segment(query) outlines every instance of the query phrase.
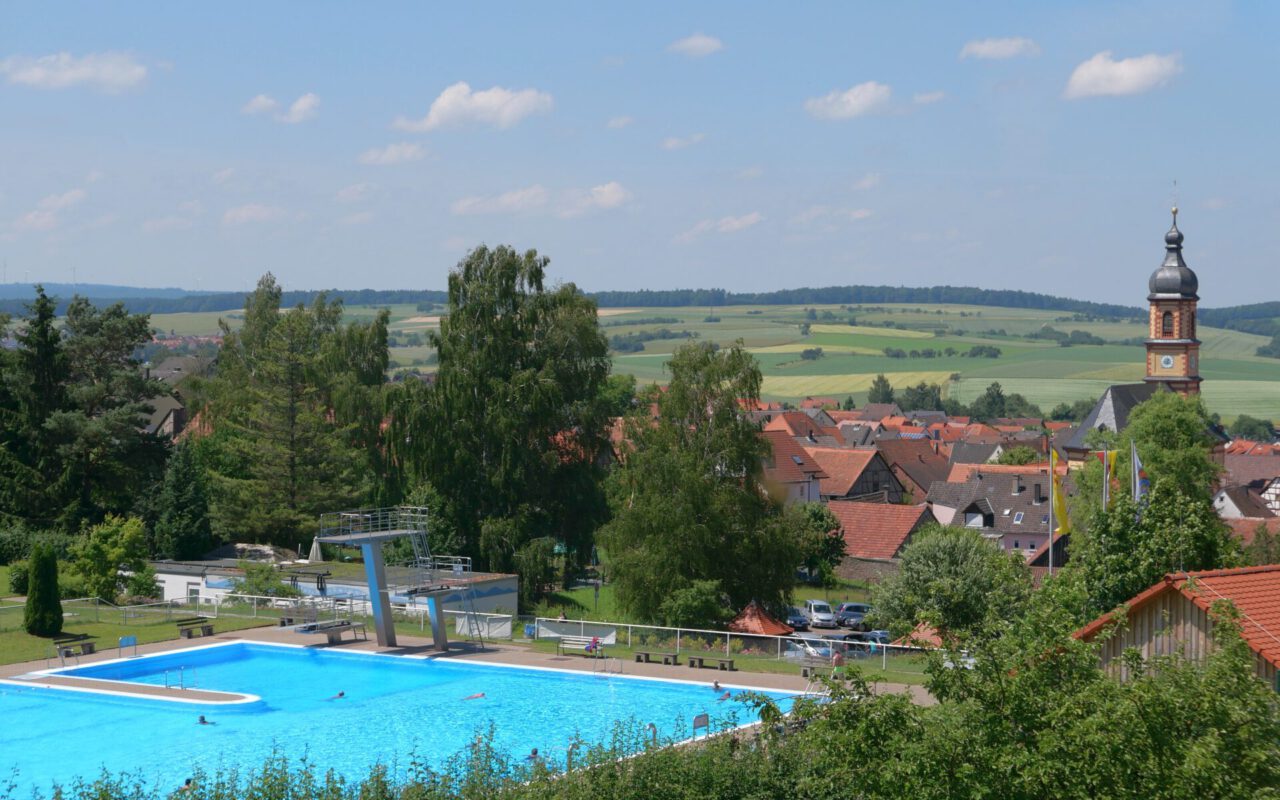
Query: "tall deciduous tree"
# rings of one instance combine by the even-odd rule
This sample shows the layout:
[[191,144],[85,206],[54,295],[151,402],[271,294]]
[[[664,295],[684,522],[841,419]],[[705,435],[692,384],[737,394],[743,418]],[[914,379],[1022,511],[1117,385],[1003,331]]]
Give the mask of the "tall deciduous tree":
[[973,530],[929,524],[913,535],[911,542],[903,550],[899,571],[886,577],[874,590],[875,615],[878,621],[899,635],[909,632],[916,624],[923,622],[948,635],[962,636],[977,633],[990,622],[1010,618],[1020,613],[1030,593],[1030,573],[1021,557],[993,546]]
[[874,378],[869,391],[867,403],[894,403],[894,390],[885,375],[881,373]]
[[689,594],[705,597],[709,580],[734,610],[754,599],[776,609],[786,603],[802,556],[795,516],[785,516],[758,484],[767,445],[755,425],[740,413],[739,400],[757,401],[762,375],[741,342],[722,350],[709,343],[687,344],[676,351],[668,366],[672,378],[665,392],[657,392],[658,418],[655,422],[646,404],[626,420],[626,434],[630,444],[608,481],[613,520],[600,532],[620,605],[639,619],[656,621],[674,617],[676,602],[683,608],[704,606]]
[[[612,397],[603,397],[610,366],[606,339],[598,328],[595,304],[570,283],[549,289],[545,284],[548,259],[531,250],[522,254],[504,245],[493,249],[482,246],[472,251],[449,276],[448,308],[432,341],[440,357],[434,387],[408,386],[400,388],[392,406],[391,457],[403,468],[408,485],[442,500],[431,513],[458,538],[464,552],[492,570],[508,571],[548,554],[547,539],[561,546],[569,572],[590,556],[593,532],[606,516],[599,460],[607,444],[606,427]],[[526,603],[541,587],[524,586]]]
[[145,527],[139,518],[125,518],[109,515],[103,522],[93,527],[72,546],[73,572],[83,578],[90,594],[104,601],[113,602],[131,585],[130,575],[145,575],[148,571]]

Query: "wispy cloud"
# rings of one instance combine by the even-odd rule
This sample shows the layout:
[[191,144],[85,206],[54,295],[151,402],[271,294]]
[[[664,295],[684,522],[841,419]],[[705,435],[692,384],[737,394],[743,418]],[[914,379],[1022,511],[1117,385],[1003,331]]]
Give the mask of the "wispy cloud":
[[836,230],[843,224],[863,220],[871,217],[873,213],[870,209],[835,207],[824,205],[814,205],[791,218],[790,222],[793,227],[804,228],[816,228],[828,232]]
[[1179,54],[1160,55],[1151,54],[1118,60],[1113,59],[1111,51],[1103,51],[1077,66],[1070,77],[1064,95],[1068,100],[1097,96],[1122,96],[1142,93],[1163,85],[1182,70]]
[[918,105],[926,105],[939,102],[947,97],[944,91],[933,91],[932,92],[918,93],[913,96],[913,102]]
[[82,203],[88,196],[87,191],[81,188],[75,188],[65,192],[46,196],[37,204],[36,208],[20,216],[13,224],[14,229],[20,231],[45,231],[55,229],[61,221],[60,213]]
[[853,184],[854,190],[869,190],[878,186],[881,182],[881,175],[878,173],[868,173]]
[[375,186],[371,183],[364,182],[349,185],[341,189],[336,192],[334,198],[337,202],[348,203],[357,202],[365,199]]
[[288,212],[281,207],[252,203],[228,209],[223,216],[223,225],[238,226],[247,224],[271,222],[284,219],[289,216]]
[[754,165],[738,171],[737,176],[738,178],[746,180],[754,180],[764,176],[764,169],[758,165]]
[[606,124],[608,128],[615,129],[619,129],[627,127],[634,123],[634,118],[630,116],[622,115],[610,118]]
[[169,215],[163,217],[155,218],[144,221],[141,227],[145,233],[152,234],[189,229],[194,225],[194,221],[189,217],[178,215]]
[[340,224],[349,226],[366,224],[372,221],[376,215],[371,211],[365,210],[348,215],[343,217],[338,220]]
[[390,144],[382,148],[373,148],[365,151],[358,156],[358,161],[363,164],[381,166],[386,166],[421,160],[425,155],[425,151],[421,146],[414,143],[403,142]]
[[719,38],[701,33],[696,33],[690,36],[675,41],[668,45],[667,51],[696,58],[706,57],[723,49],[723,43]]
[[686,137],[677,137],[673,136],[665,138],[662,143],[662,148],[666,150],[677,150],[686,148],[699,143],[704,140],[705,136],[703,133],[695,133]]
[[[320,104],[319,95],[309,92],[300,96],[286,109],[282,112],[274,115],[274,119],[280,122],[288,124],[296,124],[314,118],[318,111]],[[281,105],[273,98],[265,94],[259,94],[254,97],[241,108],[241,113],[249,115],[258,115],[275,113]]]
[[558,215],[565,218],[573,217],[595,210],[607,210],[619,208],[630,200],[632,194],[616,180],[584,190],[570,190],[567,194]]
[[1001,60],[1024,56],[1036,56],[1041,52],[1039,47],[1033,40],[1023,37],[1009,37],[1007,38],[992,38],[968,41],[963,47],[959,57],[963,59],[972,58],[988,60]]
[[512,90],[497,86],[474,93],[467,82],[458,82],[446,88],[432,103],[425,117],[415,120],[402,117],[396,119],[392,125],[397,129],[414,132],[428,132],[439,128],[474,123],[505,129],[532,115],[549,113],[553,106],[553,99],[550,94],[533,89]]
[[14,55],[0,61],[0,75],[4,75],[8,83],[40,89],[65,89],[83,85],[106,93],[114,93],[137,87],[145,81],[148,69],[128,53],[107,51],[77,57],[65,52],[37,57]]
[[452,213],[459,215],[514,213],[530,211],[546,206],[550,195],[542,185],[536,185],[513,190],[494,196],[471,196],[462,198],[454,202],[451,207]]
[[889,86],[870,80],[844,91],[836,90],[824,96],[807,99],[805,103],[805,110],[816,119],[831,120],[839,120],[857,117],[874,111],[888,102],[892,93]]
[[689,243],[708,233],[729,234],[739,232],[754,226],[764,219],[763,215],[759,212],[751,212],[740,216],[727,216],[716,219],[705,219],[697,223],[693,227],[676,237],[676,241],[683,243]]
[[234,176],[236,171],[234,168],[228,167],[216,171],[211,175],[211,179],[214,184],[221,185],[225,184]]

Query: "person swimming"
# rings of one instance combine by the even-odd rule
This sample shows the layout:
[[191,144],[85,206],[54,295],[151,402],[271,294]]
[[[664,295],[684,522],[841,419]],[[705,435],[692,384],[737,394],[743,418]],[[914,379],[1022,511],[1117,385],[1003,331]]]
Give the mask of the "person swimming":
[[346,696],[344,690],[340,690],[337,694],[326,699],[331,700],[344,699]]
[[202,725],[211,725],[216,724],[211,721],[207,720],[204,715],[200,715],[198,718],[197,724]]
[[464,701],[468,700],[479,699],[485,698],[486,694],[482,692],[478,692],[467,696],[463,698]]
[[722,688],[718,681],[714,679],[712,689],[718,693],[722,691]]
[[718,701],[722,701],[729,700],[731,696],[731,692],[726,690],[718,697]]
[[526,760],[531,761],[536,761],[540,759],[538,748],[534,747],[528,756],[526,756]]

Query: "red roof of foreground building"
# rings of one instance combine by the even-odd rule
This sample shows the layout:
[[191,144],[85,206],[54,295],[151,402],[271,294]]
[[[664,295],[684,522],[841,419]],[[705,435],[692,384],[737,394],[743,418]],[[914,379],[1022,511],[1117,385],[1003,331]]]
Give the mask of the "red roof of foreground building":
[[[1241,633],[1249,647],[1273,665],[1280,667],[1280,564],[1254,567],[1167,574],[1163,580],[1130,600],[1127,607],[1130,614],[1170,592],[1178,592],[1206,612],[1217,600],[1230,600],[1240,614]],[[1089,640],[1114,620],[1115,611],[1100,617],[1074,634],[1076,638]]]
[[821,492],[824,496],[841,497],[848,495],[873,459],[879,457],[875,450],[860,450],[843,448],[809,447],[805,449],[827,475],[821,481]]
[[761,437],[770,442],[771,452],[766,456],[763,473],[766,481],[782,484],[802,483],[814,478],[820,481],[828,476],[814,458],[785,431],[765,430],[760,433]]
[[911,535],[919,526],[934,519],[926,504],[912,505],[901,505],[852,501],[831,501],[827,505],[840,524],[847,555],[859,558],[886,560],[896,557]]
[[911,633],[893,642],[894,646],[910,646],[940,648],[944,645],[938,630],[924,622],[920,622]]
[[739,633],[759,635],[781,636],[795,633],[793,628],[773,618],[761,607],[759,603],[753,600],[728,624],[728,630]]

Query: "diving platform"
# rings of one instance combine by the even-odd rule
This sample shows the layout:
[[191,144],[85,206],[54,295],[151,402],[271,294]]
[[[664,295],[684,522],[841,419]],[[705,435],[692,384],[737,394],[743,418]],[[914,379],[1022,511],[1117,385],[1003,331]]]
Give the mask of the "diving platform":
[[[375,634],[379,645],[385,647],[397,646],[390,600],[392,593],[426,599],[431,620],[434,645],[437,650],[447,651],[448,645],[440,597],[454,590],[443,578],[461,572],[458,568],[465,562],[466,572],[470,571],[470,559],[432,558],[427,536],[429,517],[426,507],[399,506],[393,507],[332,512],[321,515],[318,542],[361,549],[364,563],[370,603],[373,609]],[[409,585],[392,587],[388,582],[382,544],[399,539],[409,539],[414,555],[410,564]]]

